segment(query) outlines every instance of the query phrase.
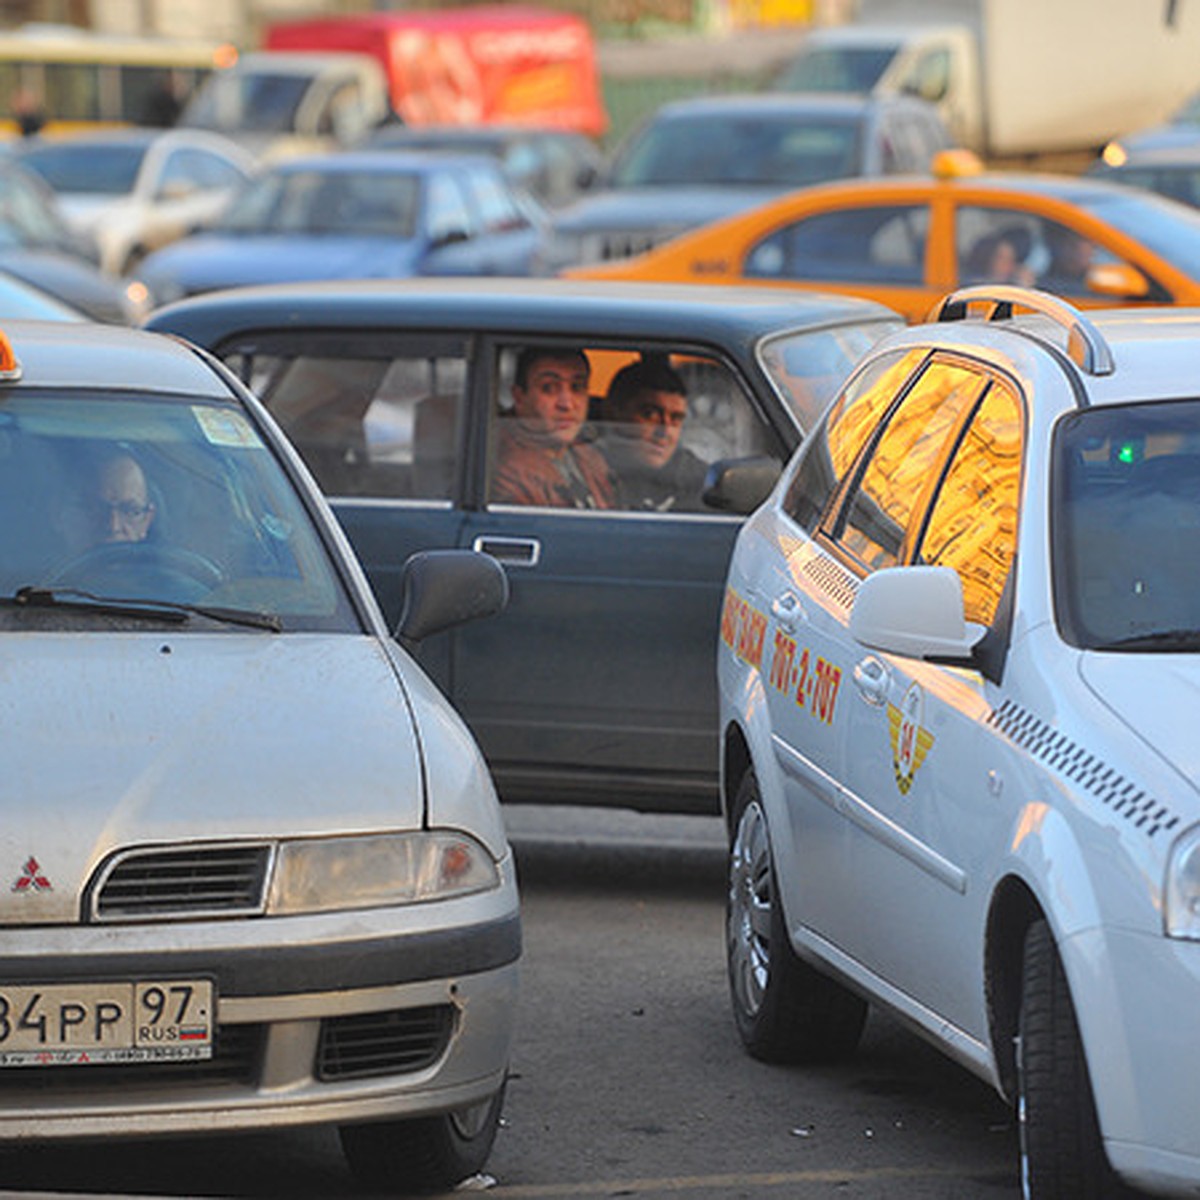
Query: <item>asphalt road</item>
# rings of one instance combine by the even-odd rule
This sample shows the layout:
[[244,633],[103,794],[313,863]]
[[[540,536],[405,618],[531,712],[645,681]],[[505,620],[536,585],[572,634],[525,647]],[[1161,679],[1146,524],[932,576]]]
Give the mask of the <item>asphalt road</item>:
[[[521,1008],[504,1121],[485,1176],[464,1183],[499,1200],[621,1196],[719,1200],[838,1196],[866,1200],[999,1200],[1017,1195],[1014,1130],[1008,1110],[989,1089],[889,1020],[872,1015],[860,1053],[852,1063],[814,1070],[765,1066],[742,1053],[730,1016],[723,963],[723,844],[717,820],[518,808],[506,810],[521,873],[525,934]],[[343,1164],[332,1130],[258,1136],[0,1152],[0,1190],[24,1198],[49,1192],[97,1195],[340,1197],[362,1195]]]

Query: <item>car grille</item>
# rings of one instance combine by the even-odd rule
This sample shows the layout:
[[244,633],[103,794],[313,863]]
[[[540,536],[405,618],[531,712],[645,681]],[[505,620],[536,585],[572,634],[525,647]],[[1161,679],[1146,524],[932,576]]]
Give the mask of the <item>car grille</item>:
[[272,851],[269,844],[239,844],[128,851],[117,855],[105,865],[92,895],[92,918],[101,921],[183,918],[210,916],[256,915],[263,909]]
[[76,1091],[131,1086],[148,1089],[225,1084],[251,1085],[257,1082],[267,1026],[260,1024],[217,1025],[215,1032],[212,1058],[206,1059],[48,1067],[25,1067],[0,1070],[0,1097],[16,1094],[29,1095],[39,1091]]
[[418,1071],[432,1065],[444,1053],[454,1026],[454,1008],[448,1004],[411,1009],[382,1011],[327,1019],[322,1022],[315,1074],[319,1080],[330,1081]]

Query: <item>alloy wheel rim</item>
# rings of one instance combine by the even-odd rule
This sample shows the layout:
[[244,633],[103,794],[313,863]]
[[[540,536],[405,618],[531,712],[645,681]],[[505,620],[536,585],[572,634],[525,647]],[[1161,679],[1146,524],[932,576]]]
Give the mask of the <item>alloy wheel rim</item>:
[[765,817],[759,804],[754,801],[746,806],[738,825],[730,853],[727,944],[730,977],[735,999],[742,1012],[751,1017],[760,1011],[769,980],[770,956],[770,918],[773,895],[773,875]]

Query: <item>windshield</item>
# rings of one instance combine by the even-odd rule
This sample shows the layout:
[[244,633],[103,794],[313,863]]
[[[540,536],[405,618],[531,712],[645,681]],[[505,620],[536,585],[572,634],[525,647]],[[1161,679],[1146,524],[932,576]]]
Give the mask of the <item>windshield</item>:
[[816,48],[802,53],[781,71],[775,82],[775,87],[781,90],[850,93],[870,93],[897,52],[895,47],[858,47],[854,48]]
[[1053,476],[1054,579],[1060,627],[1068,641],[1086,648],[1159,652],[1200,651],[1200,399],[1149,404],[1090,408],[1061,421],[1055,436]]
[[689,184],[799,186],[857,174],[859,158],[859,124],[850,118],[814,117],[801,121],[793,117],[766,118],[762,115],[722,116],[713,114],[666,120],[648,126],[622,153],[613,168],[612,181],[616,187]]
[[902,322],[897,319],[805,331],[776,336],[764,341],[759,351],[759,361],[787,403],[804,434],[812,430],[855,364],[881,337],[902,327]]
[[1195,280],[1200,280],[1200,212],[1158,197],[1131,192],[1127,195],[1090,196],[1071,193],[1064,196],[1139,242]]
[[124,195],[133,191],[135,181],[146,151],[146,147],[109,145],[55,144],[51,143],[21,154],[21,162],[35,171],[58,193],[95,193],[107,195]]
[[45,590],[64,597],[188,604],[277,616],[283,629],[356,629],[348,598],[309,513],[275,457],[241,409],[233,404],[167,397],[24,391],[2,400],[0,412],[0,598],[11,600],[21,589]]
[[210,76],[193,97],[178,122],[182,126],[208,129],[233,134],[247,132],[277,133],[288,132],[294,127],[296,113],[313,79],[301,75],[240,72],[233,69]]
[[393,172],[340,171],[329,173],[296,169],[261,177],[237,195],[218,226],[223,231],[241,233],[305,233],[412,238],[415,233],[420,184],[418,176]]

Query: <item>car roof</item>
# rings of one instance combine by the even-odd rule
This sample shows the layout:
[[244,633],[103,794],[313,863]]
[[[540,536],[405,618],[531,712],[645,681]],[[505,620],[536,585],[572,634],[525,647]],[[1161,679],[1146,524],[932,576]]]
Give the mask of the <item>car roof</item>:
[[[0,330],[8,337],[20,368],[18,387],[142,390],[229,399],[231,394],[216,372],[190,348],[171,338],[113,325],[49,321],[2,320]],[[12,384],[0,381],[0,404]]]
[[861,25],[839,25],[835,27],[814,28],[805,36],[805,44],[822,45],[826,43],[871,47],[893,47],[908,41],[916,35],[935,35],[962,28],[951,24],[939,24],[923,21],[910,22],[880,23],[871,22]]
[[1098,173],[1119,175],[1124,168],[1155,167],[1194,167],[1200,164],[1200,131],[1195,141],[1186,144],[1164,145],[1153,145],[1142,148],[1135,146],[1126,148],[1126,160],[1119,164],[1100,161],[1091,168]]
[[[1053,349],[1059,359],[1072,358],[1082,385],[1076,394],[1080,407],[1148,402],[1196,394],[1192,382],[1200,373],[1200,308],[1160,307],[1079,310],[1053,296],[1043,296],[1043,303],[1059,313],[1058,320],[1044,313],[1021,311],[1006,319],[985,319],[974,312],[966,319],[931,319],[930,323],[913,325],[889,338],[889,347],[932,347],[1027,359],[1034,344]],[[989,285],[980,285],[942,299],[938,309],[961,295],[987,293]],[[999,287],[991,291],[1016,296],[1022,289]],[[1088,348],[1094,351],[1095,369],[1085,366]]]
[[651,119],[651,123],[675,119],[726,116],[751,116],[762,119],[790,119],[801,115],[855,118],[883,107],[928,107],[928,102],[909,96],[889,96],[877,97],[852,93],[794,92],[782,91],[691,97],[663,104]]
[[341,150],[286,158],[274,164],[271,169],[272,174],[286,174],[315,171],[327,174],[346,174],[358,172],[370,172],[384,174],[410,174],[428,172],[436,167],[457,166],[482,166],[486,171],[498,171],[494,158],[483,154],[448,150],[389,150],[368,148],[360,150]]
[[408,329],[455,328],[539,336],[590,330],[595,336],[697,338],[724,344],[753,340],[768,330],[826,326],[866,320],[901,320],[893,311],[873,302],[847,297],[746,287],[530,278],[417,278],[401,282],[374,281],[256,287],[202,295],[166,306],[150,316],[146,327],[176,329],[206,345],[239,330],[313,326],[366,328],[401,327]]

